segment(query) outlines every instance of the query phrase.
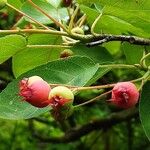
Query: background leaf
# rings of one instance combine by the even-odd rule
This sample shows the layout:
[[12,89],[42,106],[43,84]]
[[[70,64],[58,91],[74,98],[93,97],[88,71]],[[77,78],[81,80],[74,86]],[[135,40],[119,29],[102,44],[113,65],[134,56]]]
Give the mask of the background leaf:
[[148,81],[143,87],[141,95],[140,104],[140,109],[139,107],[140,111],[140,116],[141,122],[143,126],[145,132],[149,140],[150,140],[150,90],[149,92],[150,88],[150,81]]
[[[60,48],[24,48],[24,49],[15,55],[13,57],[13,61],[12,59],[13,65],[13,72],[16,78],[17,77],[21,75],[21,74],[26,72],[40,65],[44,64],[48,62],[56,59],[60,57],[60,52],[64,49]],[[28,44],[31,45],[45,45],[52,44],[56,45],[60,43],[61,42],[61,38],[57,36],[44,34],[34,34],[28,37]]]
[[[102,4],[102,8],[101,11],[103,14],[99,21],[97,23],[95,27],[95,31],[99,33],[103,32],[107,33],[116,34],[120,34],[122,33],[127,34],[131,33],[135,35],[144,37],[148,37],[150,36],[149,31],[150,31],[149,29],[150,21],[149,23],[150,17],[148,14],[147,16],[147,10],[131,11],[126,11],[126,9],[123,9],[116,7],[105,5],[103,6]],[[100,13],[99,10],[85,6],[86,5],[81,5],[81,9],[87,14],[87,18],[90,25],[91,26]]]
[[0,38],[0,64],[2,63],[11,57],[19,51],[23,49],[26,45],[26,40],[23,36],[17,35],[10,35]]
[[22,101],[21,100],[20,96],[18,96],[18,82],[24,77],[29,77],[35,75],[41,76],[41,77],[49,83],[70,84],[70,85],[83,86],[87,84],[88,82],[94,75],[98,69],[98,65],[96,64],[90,59],[86,57],[69,57],[71,58],[59,60],[51,62],[45,65],[40,66],[22,75],[22,76],[15,80],[6,87],[6,89],[1,92],[0,97],[0,118],[11,119],[26,119],[31,118],[48,111],[51,108],[44,108],[40,109],[32,106],[26,102]]
[[127,63],[132,64],[138,64],[143,56],[144,52],[144,46],[134,45],[129,44],[129,43],[126,42],[121,45],[121,49],[123,50],[126,57],[126,59]]
[[86,56],[91,58],[94,62],[102,64],[103,63],[113,62],[113,59],[109,52],[108,53],[107,49],[101,46],[91,47],[89,48],[84,45],[77,45],[73,46],[72,48],[70,48],[74,53],[76,55]]
[[61,0],[45,0],[48,2],[56,8],[58,8],[61,2]]
[[[43,0],[33,0],[33,2],[46,12],[48,14],[54,18],[58,20],[61,19],[61,20],[65,20],[68,18],[66,18],[68,15],[67,9],[65,8],[59,8],[57,9],[49,3]],[[22,11],[38,21],[44,24],[48,24],[53,22],[47,17],[32,6],[29,2],[25,2],[22,7],[21,9]],[[28,21],[32,21],[30,20],[26,18]]]
[[20,9],[21,5],[22,7],[22,2],[19,0],[7,0],[8,3],[19,9]]

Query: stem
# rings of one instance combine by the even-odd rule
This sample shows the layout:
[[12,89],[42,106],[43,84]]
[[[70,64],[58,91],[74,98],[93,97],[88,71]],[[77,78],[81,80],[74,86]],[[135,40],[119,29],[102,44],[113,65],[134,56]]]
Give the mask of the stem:
[[111,64],[107,65],[99,65],[101,69],[102,68],[122,68],[133,69],[137,69],[137,66],[133,65],[119,64]]
[[142,78],[144,83],[147,81],[150,76],[150,67],[149,69],[144,75]]
[[62,28],[64,31],[68,32],[68,31],[64,26],[64,25],[59,22],[51,16],[48,14],[37,5],[36,4],[31,1],[33,0],[28,0],[29,3],[40,12],[42,13],[51,20],[58,26]]
[[80,91],[85,90],[96,89],[100,89],[111,88],[115,86],[115,84],[108,84],[106,85],[95,86],[85,87],[78,87],[73,90],[76,91]]
[[69,44],[73,44],[73,45],[77,43],[78,41],[73,39],[69,37],[67,37],[65,36],[63,39],[64,42]]
[[150,75],[150,70],[149,70],[142,76],[144,77],[141,77],[142,82],[141,83],[140,87],[137,89],[140,91],[147,80],[149,79]]
[[[143,77],[133,80],[129,81],[130,82],[134,82],[132,83],[142,81]],[[126,82],[128,82],[127,80]]]
[[64,86],[70,88],[77,88],[79,86],[74,86],[66,84],[50,84],[52,83],[48,84],[53,87],[60,86]]
[[77,14],[79,9],[79,5],[78,5],[75,10],[71,18],[69,25],[69,30],[70,32],[73,27],[73,23],[75,18]]
[[147,66],[145,64],[145,59],[149,57],[150,55],[150,53],[146,54],[145,57],[144,55],[140,61],[140,63],[142,66],[147,68]]
[[33,18],[21,11],[16,8],[8,3],[6,3],[7,6],[15,10],[19,13],[28,18],[37,24],[48,30],[49,30],[49,28],[43,24],[39,22]]
[[99,35],[95,33],[94,30],[97,23],[101,17],[102,16],[102,12],[95,20],[92,25],[91,28],[91,32],[94,36]]
[[28,48],[71,48],[71,46],[57,45],[27,45]]
[[50,30],[49,28],[49,30],[35,29],[19,29],[15,30],[0,30],[0,34],[12,34],[27,33],[32,33],[37,34],[41,33],[46,34],[50,34],[63,36],[67,36],[69,35],[65,32]]
[[73,107],[76,108],[81,107],[82,106],[93,102],[107,95],[108,93],[109,95],[112,91],[113,90],[106,92],[90,100],[83,103],[79,104]]
[[70,21],[71,17],[70,9],[71,8],[67,7],[68,17],[69,15],[69,19]]
[[[65,86],[72,89],[74,91],[91,90],[89,89],[103,89],[110,88],[114,87],[116,83],[112,83],[114,84],[110,84],[95,86],[83,87],[75,86],[64,84],[49,84],[49,85],[54,87],[59,86]],[[126,81],[121,81],[124,82],[132,82],[135,83],[133,82],[138,82],[142,80],[144,78],[142,77],[134,80]]]
[[79,22],[76,23],[78,27],[82,27],[82,26],[86,20],[86,18],[87,18],[85,14],[77,21]]

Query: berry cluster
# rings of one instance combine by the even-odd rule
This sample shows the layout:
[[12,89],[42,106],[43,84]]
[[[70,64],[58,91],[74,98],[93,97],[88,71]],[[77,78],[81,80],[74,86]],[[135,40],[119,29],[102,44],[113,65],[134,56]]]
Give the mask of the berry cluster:
[[[73,92],[68,88],[63,86],[58,86],[51,89],[50,85],[40,77],[38,76],[31,76],[33,77],[25,78],[19,82],[19,95],[23,97],[25,101],[36,107],[42,108],[50,105],[58,116],[58,111],[63,110],[64,108],[68,110],[72,107],[72,105],[74,98]],[[117,106],[118,107],[126,109],[127,108],[133,107],[138,101],[139,97],[139,93],[136,87],[133,83],[129,82],[120,82],[116,84],[112,90],[112,94],[111,103]]]
[[32,105],[36,107],[42,108],[51,105],[55,110],[58,109],[66,104],[72,104],[73,102],[74,96],[71,90],[66,87],[62,86],[54,87],[56,88],[51,89],[50,85],[40,77],[38,76],[31,76],[33,77],[25,78],[19,82],[19,95],[23,97],[25,101],[26,101]]

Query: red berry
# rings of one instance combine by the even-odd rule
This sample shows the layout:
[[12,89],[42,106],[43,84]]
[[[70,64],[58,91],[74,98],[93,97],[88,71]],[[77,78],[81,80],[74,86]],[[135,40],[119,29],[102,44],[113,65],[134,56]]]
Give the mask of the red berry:
[[53,88],[50,93],[49,96],[50,104],[53,108],[58,110],[59,109],[63,106],[67,104],[69,106],[68,104],[72,105],[74,97],[73,93],[72,92],[69,88],[62,86],[58,86],[54,88]]
[[132,107],[138,102],[139,97],[139,93],[136,87],[133,83],[129,82],[120,82],[118,83],[114,86],[114,87],[112,91],[112,98],[111,103],[121,108],[126,108],[124,109]]
[[19,91],[20,89],[19,94],[21,96],[25,98],[23,99],[32,105],[36,107],[39,107],[40,108],[48,106],[50,102],[48,99],[49,91],[50,93],[51,89],[48,83],[41,78],[42,77],[36,76],[31,76],[33,77],[25,78],[24,79],[20,81],[19,86]]
[[71,115],[73,111],[73,107],[72,105],[74,98],[73,92],[68,88],[63,86],[58,86],[54,88],[53,88],[50,93],[49,96],[50,104],[53,108],[51,112],[51,113],[55,120],[59,121],[62,120],[66,119]]

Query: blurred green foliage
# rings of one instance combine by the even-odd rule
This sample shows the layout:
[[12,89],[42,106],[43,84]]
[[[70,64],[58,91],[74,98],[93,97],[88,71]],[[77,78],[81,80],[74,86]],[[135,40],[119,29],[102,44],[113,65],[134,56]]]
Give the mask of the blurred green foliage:
[[[31,135],[33,134],[30,122],[33,121],[35,130],[39,133],[41,137],[45,136],[49,137],[54,136],[62,136],[64,131],[63,127],[50,117],[50,113],[48,112],[32,120],[18,120],[16,121],[0,119],[0,150],[81,150],[142,150],[150,150],[150,145],[141,125],[138,117],[132,119],[109,128],[94,131],[76,141],[68,143],[46,143],[37,139]],[[104,10],[106,14],[98,23],[95,29],[99,31],[100,26],[105,31],[109,33],[126,33],[131,32],[136,35],[142,35],[146,37],[150,34],[146,32],[149,31],[149,22],[146,20],[148,15],[143,10],[141,14],[139,9],[147,9],[149,2],[136,0],[131,3],[128,1],[102,1],[102,7],[98,0],[94,0],[95,5],[91,4],[93,1],[77,0],[82,4],[82,11],[87,12],[89,21],[89,26],[91,25],[101,10],[103,5],[107,5]],[[88,49],[81,45],[71,48],[76,55],[89,56],[97,63],[115,62],[133,64],[138,62],[142,56],[144,49],[140,47],[139,54],[135,51],[138,47],[127,44],[121,44],[121,42],[113,42],[102,45],[103,47],[92,48],[89,54]],[[59,57],[58,55],[61,51],[61,49],[56,52],[58,53],[53,53],[52,57],[47,58],[46,55],[50,50],[43,50],[39,51],[39,58],[35,60],[32,60],[33,52],[28,53],[31,63],[26,67],[26,60],[27,56],[26,53],[33,49],[25,49],[24,51],[13,56],[14,67],[12,70],[12,58],[11,58],[0,65],[0,90],[1,92],[14,77],[13,73],[19,75],[23,72],[34,68],[35,67],[34,63],[39,59],[43,60],[36,66],[46,63]],[[97,119],[104,118],[113,112],[118,112],[121,111],[110,105],[106,105],[103,99],[95,103],[90,104],[76,110],[73,115],[68,120],[71,127],[83,125]],[[104,70],[104,76],[97,80],[96,76],[94,85],[113,83],[120,81],[131,80],[140,77],[143,72],[139,72],[137,71],[116,69],[118,70],[113,70],[107,73],[108,70]],[[31,28],[27,19],[21,19],[21,16],[13,10],[9,8],[0,9],[0,29],[14,29],[16,28],[15,24],[20,20],[17,27],[22,28]],[[31,35],[33,36],[28,36],[30,44],[50,44],[48,43],[56,44],[60,42],[57,37],[48,35],[45,38],[45,35]],[[78,93],[75,98],[75,104],[79,104],[96,96],[103,92],[103,90],[90,90]],[[20,8],[23,2],[26,2],[23,7],[24,11],[28,11],[27,7],[28,5],[26,0],[9,0],[15,7]],[[44,0],[55,7],[59,7],[59,5],[56,1]],[[137,15],[143,16],[145,20],[145,24],[143,25],[139,20],[142,19]],[[135,10],[137,5],[138,11],[136,16],[131,10],[133,7]],[[23,54],[24,63],[21,64],[23,58],[19,57]],[[96,56],[92,53],[95,49]],[[125,11],[128,15],[122,15]],[[132,17],[138,19],[132,21]],[[137,3],[144,4],[143,7]],[[111,12],[115,17],[110,16]],[[127,22],[118,19],[119,17]],[[78,50],[81,46],[82,51]],[[34,55],[37,50],[34,49]],[[127,3],[132,5],[124,5]],[[112,21],[110,25],[108,21]],[[128,53],[133,49],[132,53]],[[92,8],[87,7],[92,5]],[[46,20],[46,23],[51,22]],[[18,71],[23,70],[21,73]],[[106,98],[110,100],[110,97]],[[112,7],[114,8],[112,12]],[[35,15],[34,17],[39,17]],[[53,26],[53,24],[49,26]],[[145,25],[146,28],[143,27]]]

